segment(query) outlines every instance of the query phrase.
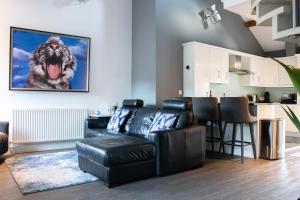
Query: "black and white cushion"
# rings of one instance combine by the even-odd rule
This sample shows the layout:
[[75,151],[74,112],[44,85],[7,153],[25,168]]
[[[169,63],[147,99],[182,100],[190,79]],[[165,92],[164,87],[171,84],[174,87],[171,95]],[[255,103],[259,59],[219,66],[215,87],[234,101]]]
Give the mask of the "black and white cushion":
[[128,117],[130,113],[131,112],[127,109],[123,109],[119,108],[120,109],[117,109],[112,117],[111,117],[109,122],[107,126],[107,129],[115,131],[120,131],[125,125],[126,120]]
[[159,111],[160,112],[157,112],[152,123],[150,127],[150,132],[162,130],[166,130],[170,129],[174,127],[174,124],[178,116],[178,114],[175,114],[163,113]]

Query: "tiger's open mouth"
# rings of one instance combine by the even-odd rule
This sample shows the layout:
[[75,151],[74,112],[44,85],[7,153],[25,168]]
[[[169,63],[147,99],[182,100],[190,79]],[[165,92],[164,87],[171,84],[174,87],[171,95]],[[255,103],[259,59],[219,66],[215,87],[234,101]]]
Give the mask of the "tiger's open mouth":
[[52,58],[48,59],[47,58],[46,64],[46,68],[49,79],[54,80],[58,79],[59,78],[60,78],[62,71],[62,63],[61,58],[53,57],[52,55]]

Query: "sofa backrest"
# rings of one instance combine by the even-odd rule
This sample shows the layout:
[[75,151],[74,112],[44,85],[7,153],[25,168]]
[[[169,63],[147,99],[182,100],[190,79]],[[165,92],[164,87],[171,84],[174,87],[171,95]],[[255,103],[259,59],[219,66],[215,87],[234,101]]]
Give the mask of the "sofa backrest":
[[162,105],[162,107],[160,111],[163,113],[167,113],[178,114],[178,117],[174,125],[174,128],[184,128],[193,124],[193,121],[192,104],[185,100],[178,100],[174,99],[176,100],[165,100]]
[[158,110],[157,108],[152,108],[142,107],[144,108],[135,109],[137,110],[133,112],[127,123],[125,127],[125,132],[124,134],[143,137],[147,136],[149,129]]
[[177,114],[178,116],[173,127],[178,129],[180,128],[184,128],[193,124],[193,115],[191,106],[192,106],[188,101],[184,100],[165,100],[162,105],[161,109],[147,107],[137,108],[133,111],[127,122],[125,126],[125,130],[124,134],[129,135],[135,136],[146,137],[149,131],[151,125],[157,112],[159,111],[162,113],[168,113]]

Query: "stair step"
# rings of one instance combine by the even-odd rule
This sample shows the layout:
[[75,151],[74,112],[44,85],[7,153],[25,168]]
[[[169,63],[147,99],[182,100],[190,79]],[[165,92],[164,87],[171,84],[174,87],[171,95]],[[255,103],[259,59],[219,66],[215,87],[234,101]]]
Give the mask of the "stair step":
[[251,0],[251,4],[252,14],[256,14],[258,6],[259,7],[265,7],[265,11],[260,11],[262,15],[264,15],[268,12],[273,10],[274,9],[278,8],[278,7],[287,5],[288,6],[292,6],[292,0]]
[[[227,8],[227,9],[239,14],[242,16],[252,16],[249,14],[254,14],[258,26],[272,26],[272,40],[296,43],[300,43],[300,17],[298,11],[299,7],[298,6],[298,0],[249,0],[246,2],[243,0],[222,0],[223,2],[227,1],[227,6],[231,2],[234,8]],[[236,9],[238,9],[237,5],[242,2],[245,2],[240,7],[244,6],[248,4],[248,14],[239,13]]]
[[275,16],[281,15],[282,17],[287,16],[287,17],[291,17],[291,21],[292,20],[291,9],[293,9],[289,6],[283,6],[276,8],[262,16],[258,17],[257,22],[258,25],[265,26],[272,26],[272,18]]

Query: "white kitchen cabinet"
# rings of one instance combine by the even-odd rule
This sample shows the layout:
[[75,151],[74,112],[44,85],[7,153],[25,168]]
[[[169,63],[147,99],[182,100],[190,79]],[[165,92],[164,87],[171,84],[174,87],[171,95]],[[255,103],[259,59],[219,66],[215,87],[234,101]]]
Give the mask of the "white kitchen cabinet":
[[278,64],[273,60],[269,58],[266,58],[262,61],[264,62],[263,67],[263,75],[264,87],[277,87],[278,85]]
[[190,42],[192,43],[187,43],[183,45],[183,96],[196,97],[205,97],[209,96],[210,86],[210,70],[209,72],[210,60],[208,59],[210,56],[210,51],[207,50],[210,45],[201,44],[201,45],[195,42]]
[[255,82],[256,86],[261,87],[265,86],[264,85],[264,68],[263,70],[264,62],[265,58],[263,57],[256,56],[254,60],[256,60],[255,74],[254,77],[255,75]]
[[[292,83],[287,73],[283,67],[278,64],[278,86],[281,87],[292,87]],[[290,57],[279,58],[280,61],[287,65],[291,65],[295,67],[296,67],[297,63],[297,58],[294,56]]]
[[191,42],[189,43],[183,44],[183,79],[184,84],[183,91],[184,96],[198,97],[202,97],[209,96],[210,88],[210,83],[219,83],[224,84],[228,83],[229,63],[229,54],[227,50],[222,48],[196,42]]
[[221,48],[215,47],[210,47],[209,49],[210,55],[209,59],[210,61],[209,65],[210,75],[210,82],[213,83],[217,83],[226,84],[228,83],[229,75],[229,52]]
[[264,67],[263,69],[264,63],[264,58],[259,56],[251,56],[250,59],[250,65],[249,70],[253,73],[249,75],[242,75],[241,78],[241,84],[244,86],[250,86],[263,87],[264,85]]

